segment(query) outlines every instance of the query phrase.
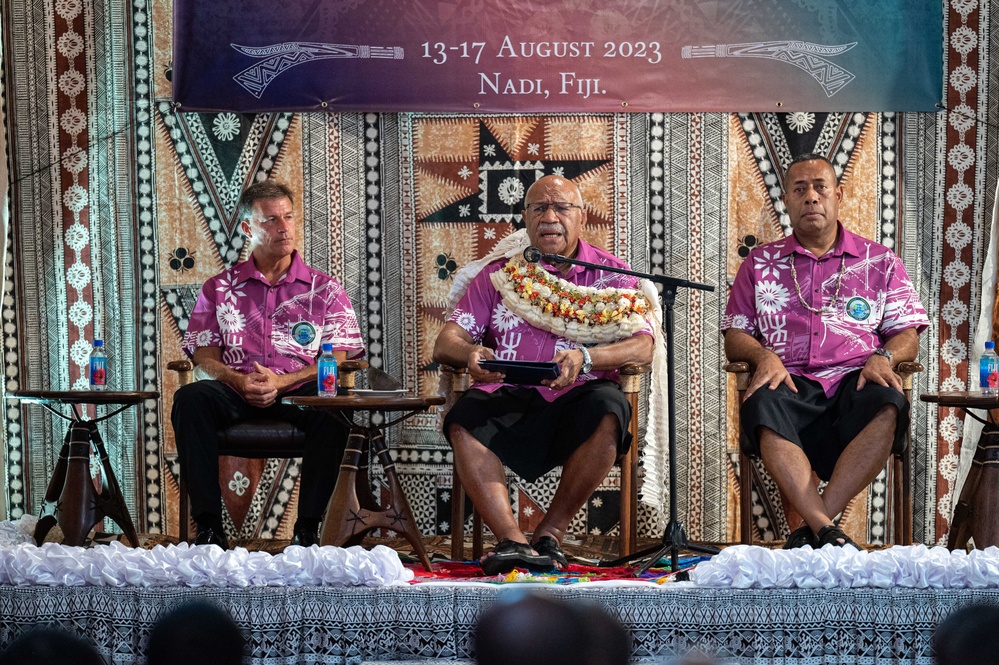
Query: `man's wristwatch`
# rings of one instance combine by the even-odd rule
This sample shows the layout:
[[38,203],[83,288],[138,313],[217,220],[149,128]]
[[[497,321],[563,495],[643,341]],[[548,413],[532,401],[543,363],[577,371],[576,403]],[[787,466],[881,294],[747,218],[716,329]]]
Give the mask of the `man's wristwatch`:
[[579,348],[583,355],[583,363],[581,368],[580,373],[583,374],[589,373],[592,369],[592,363],[590,355],[586,347],[581,345]]
[[877,355],[882,356],[887,358],[891,365],[893,358],[893,354],[888,350],[884,348],[878,348],[873,351],[873,355]]

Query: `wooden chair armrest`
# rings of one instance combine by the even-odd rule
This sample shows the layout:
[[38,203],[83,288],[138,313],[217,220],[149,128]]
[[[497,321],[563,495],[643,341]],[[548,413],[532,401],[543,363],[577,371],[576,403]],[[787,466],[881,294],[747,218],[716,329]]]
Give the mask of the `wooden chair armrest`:
[[467,368],[458,368],[448,365],[442,364],[439,366],[441,373],[450,379],[453,392],[457,394],[463,393],[471,386],[472,380]]
[[642,364],[636,363],[627,363],[619,368],[620,383],[622,390],[625,394],[638,393],[641,389],[641,381],[643,376],[651,372],[651,363],[646,363]]
[[181,386],[191,383],[193,379],[194,364],[191,360],[185,359],[183,360],[168,361],[167,365],[167,369],[178,373],[178,381]]
[[750,369],[748,363],[742,361],[725,364],[725,371],[736,375],[736,385],[737,389],[740,393],[748,389],[751,376]]
[[903,390],[911,391],[912,387],[912,375],[924,371],[924,367],[921,363],[913,361],[911,362],[906,361],[898,363],[894,369],[897,374],[901,377],[903,385]]
[[353,389],[356,385],[356,372],[369,368],[369,362],[362,360],[345,360],[337,365],[339,374],[338,383],[339,387],[345,389]]

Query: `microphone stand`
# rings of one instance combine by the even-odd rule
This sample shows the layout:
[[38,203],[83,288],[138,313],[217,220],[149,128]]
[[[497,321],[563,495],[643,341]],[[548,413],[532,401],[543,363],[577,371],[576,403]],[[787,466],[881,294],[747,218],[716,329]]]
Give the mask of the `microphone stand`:
[[[662,286],[660,297],[663,307],[663,329],[666,343],[667,365],[668,467],[670,491],[669,519],[660,544],[599,565],[606,566],[616,566],[652,555],[635,574],[641,576],[666,553],[670,552],[671,570],[676,573],[679,566],[679,551],[683,549],[709,555],[717,554],[720,550],[709,546],[690,543],[682,524],[677,518],[678,506],[676,491],[676,426],[674,372],[674,305],[678,287],[714,291],[714,286],[662,275],[657,275],[582,261],[559,255],[542,253],[535,247],[529,247],[524,252],[524,258],[532,263],[542,259],[552,264],[567,263],[647,279]],[[686,573],[678,574],[677,579],[686,579]]]

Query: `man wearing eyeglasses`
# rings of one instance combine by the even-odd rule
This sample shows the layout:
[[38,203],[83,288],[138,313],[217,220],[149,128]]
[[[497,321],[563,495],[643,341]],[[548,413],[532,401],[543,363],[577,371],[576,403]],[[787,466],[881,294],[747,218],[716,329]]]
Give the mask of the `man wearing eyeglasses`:
[[[627,363],[649,363],[653,353],[653,330],[644,317],[644,299],[635,296],[636,278],[565,263],[526,264],[519,254],[509,253],[487,264],[472,278],[435,342],[434,361],[467,369],[475,384],[449,410],[444,421],[444,433],[453,448],[456,467],[464,488],[499,543],[480,563],[487,574],[505,573],[517,567],[541,570],[568,566],[560,544],[570,522],[630,444],[630,408],[617,382],[617,368]],[[537,180],[526,193],[523,215],[528,242],[543,252],[607,266],[628,267],[613,255],[579,239],[587,218],[579,188],[564,177],[550,175]],[[563,468],[558,490],[529,543],[511,510],[503,464],[530,483],[560,464]],[[483,369],[478,362],[491,359],[556,362],[560,374],[537,385],[514,385],[501,373]],[[609,289],[628,289],[623,294]]]

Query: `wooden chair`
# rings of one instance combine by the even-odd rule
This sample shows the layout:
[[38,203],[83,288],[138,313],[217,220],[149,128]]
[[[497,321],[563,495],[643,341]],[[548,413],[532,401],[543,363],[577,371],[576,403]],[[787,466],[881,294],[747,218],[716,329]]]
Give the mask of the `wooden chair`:
[[[639,433],[638,396],[641,390],[642,376],[651,372],[651,364],[628,364],[619,369],[621,387],[631,406],[631,419],[628,429],[632,436],[632,442],[629,450],[618,462],[621,468],[619,540],[619,554],[623,556],[636,550],[637,542],[638,468],[638,445]],[[451,531],[452,546],[451,559],[464,560],[465,494],[455,467],[452,474],[452,508]],[[440,370],[450,377],[455,394],[459,395],[471,386],[471,379],[466,369],[458,369],[442,366]],[[473,505],[472,559],[481,558],[483,551],[483,527],[480,515]]]
[[[289,458],[301,457],[304,453],[304,433],[287,421],[262,419],[236,422],[218,433],[218,456],[231,456],[248,459]],[[185,478],[180,473],[179,482],[179,507],[180,541],[188,541],[190,537],[191,516]],[[349,360],[339,363],[339,385],[342,390],[355,387],[355,373],[369,365],[366,361]],[[194,380],[194,363],[188,359],[168,362],[167,369],[178,372],[179,385],[186,385]]]
[[[912,544],[913,530],[911,447],[910,429],[905,432],[905,448],[903,452],[891,456],[890,472],[892,489],[889,500],[892,515],[893,543],[907,545]],[[752,544],[755,529],[752,513],[752,488],[754,476],[758,487],[762,486],[756,467],[739,446],[739,471],[740,535],[742,544]],[[746,362],[735,362],[725,365],[726,371],[735,375],[740,406],[751,379],[751,373]],[[904,394],[911,405],[912,375],[925,369],[919,362],[899,362],[895,369],[902,381]],[[736,423],[737,441],[739,428],[737,419]]]

